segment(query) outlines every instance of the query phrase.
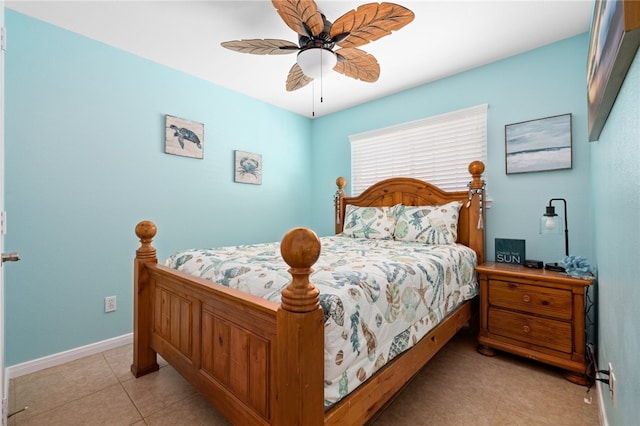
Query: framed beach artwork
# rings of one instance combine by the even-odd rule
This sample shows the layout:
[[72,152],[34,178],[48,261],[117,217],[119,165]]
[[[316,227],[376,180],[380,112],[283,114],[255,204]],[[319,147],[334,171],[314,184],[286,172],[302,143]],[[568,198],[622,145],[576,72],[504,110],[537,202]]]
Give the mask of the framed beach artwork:
[[165,115],[165,153],[182,156],[203,159],[204,155],[204,124],[169,115]]
[[234,154],[235,174],[235,182],[260,185],[262,182],[262,156],[258,154],[235,150]]
[[566,169],[572,168],[572,133],[571,114],[565,114],[511,124],[505,126],[505,149],[506,173],[511,174]]
[[589,141],[594,141],[598,139],[604,126],[628,71],[640,45],[640,1],[634,0],[595,0],[591,31],[587,68],[588,127],[589,133]]

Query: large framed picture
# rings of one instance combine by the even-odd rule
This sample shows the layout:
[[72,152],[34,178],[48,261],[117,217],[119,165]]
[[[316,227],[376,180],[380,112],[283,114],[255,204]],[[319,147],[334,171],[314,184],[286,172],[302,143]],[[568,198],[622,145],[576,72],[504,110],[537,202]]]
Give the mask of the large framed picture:
[[590,141],[598,140],[610,112],[640,43],[640,1],[634,0],[596,0],[592,22],[590,43],[587,66],[588,127]]
[[571,114],[564,114],[545,118],[505,125],[505,158],[507,174],[547,171],[551,170],[568,169],[572,168],[572,135]]

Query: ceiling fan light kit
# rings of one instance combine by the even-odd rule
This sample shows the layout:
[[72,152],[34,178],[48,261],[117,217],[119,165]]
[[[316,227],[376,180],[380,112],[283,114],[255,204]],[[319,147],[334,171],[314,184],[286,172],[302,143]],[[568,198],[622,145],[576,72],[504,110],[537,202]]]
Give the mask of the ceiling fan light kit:
[[[298,34],[299,45],[286,40],[274,39],[252,39],[221,42],[222,47],[239,52],[262,55],[288,54],[299,51],[297,61],[290,69],[286,84],[287,92],[300,89],[315,79],[325,76],[332,70],[358,80],[369,82],[376,82],[380,73],[380,67],[374,56],[356,48],[390,34],[411,22],[414,18],[413,12],[402,6],[392,3],[368,3],[346,13],[332,23],[322,14],[318,10],[316,3],[312,0],[273,0],[272,3],[287,26]],[[334,50],[335,45],[340,48]]]
[[318,79],[329,74],[333,69],[337,63],[337,56],[333,51],[323,48],[308,48],[299,52],[297,58],[297,63],[300,67],[305,75],[314,79]]

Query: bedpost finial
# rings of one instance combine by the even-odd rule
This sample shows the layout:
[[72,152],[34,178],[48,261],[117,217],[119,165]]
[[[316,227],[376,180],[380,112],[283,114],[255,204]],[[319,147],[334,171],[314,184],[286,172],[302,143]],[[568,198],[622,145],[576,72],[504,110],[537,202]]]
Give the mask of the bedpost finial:
[[145,220],[138,223],[135,229],[136,234],[141,241],[151,241],[155,236],[157,232],[157,228],[155,224],[151,221]]
[[481,178],[481,176],[485,169],[485,166],[483,162],[477,160],[470,163],[468,167],[468,172],[472,175],[472,179],[469,184],[469,188],[473,190],[475,189],[479,189],[483,188],[484,184]]
[[470,174],[475,177],[477,175],[479,178],[485,170],[485,166],[483,162],[477,160],[470,163],[468,169]]
[[307,228],[298,227],[292,229],[286,233],[281,242],[280,248],[283,259],[290,267],[289,272],[293,279],[281,293],[281,309],[292,312],[309,312],[319,308],[319,292],[309,280],[309,275],[314,271],[311,267],[319,258],[321,246],[320,241],[315,232]]
[[141,246],[136,252],[138,258],[154,258],[156,253],[155,249],[151,243],[157,232],[157,227],[153,222],[149,221],[142,221],[137,224],[135,231],[136,234],[140,240]]
[[339,190],[343,190],[343,189],[346,184],[346,179],[343,177],[338,177],[336,180],[336,184],[339,189]]
[[317,235],[310,229],[301,227],[297,227],[288,231],[282,239],[280,248],[283,258],[288,265],[293,268],[310,268],[317,260],[320,254],[320,241]]

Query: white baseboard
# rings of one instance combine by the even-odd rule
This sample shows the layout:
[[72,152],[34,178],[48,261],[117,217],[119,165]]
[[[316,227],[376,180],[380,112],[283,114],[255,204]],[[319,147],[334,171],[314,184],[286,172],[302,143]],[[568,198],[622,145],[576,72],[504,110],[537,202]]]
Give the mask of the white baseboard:
[[598,396],[599,412],[599,424],[602,426],[608,426],[608,424],[604,402],[602,382],[596,380],[597,386],[596,384]]
[[69,350],[44,357],[7,367],[5,377],[11,379],[65,363],[84,357],[129,344],[133,342],[133,333],[129,333],[124,335]]

